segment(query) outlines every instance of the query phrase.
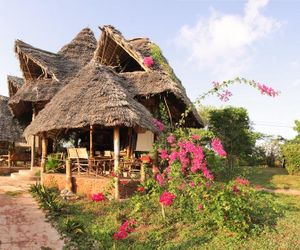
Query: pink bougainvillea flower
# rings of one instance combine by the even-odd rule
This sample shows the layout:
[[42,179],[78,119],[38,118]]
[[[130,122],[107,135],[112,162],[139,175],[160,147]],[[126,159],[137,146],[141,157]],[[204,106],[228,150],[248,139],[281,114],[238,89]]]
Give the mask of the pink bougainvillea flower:
[[169,191],[164,191],[160,197],[160,203],[165,206],[167,206],[172,205],[174,200],[177,197],[171,193],[167,192]]
[[147,155],[142,155],[140,158],[140,160],[144,163],[149,164],[151,162],[151,158]]
[[249,185],[250,181],[249,183],[249,180],[238,177],[237,176],[236,182],[241,185],[246,185],[244,186]]
[[192,181],[190,182],[189,183],[190,188],[191,187],[195,187],[195,183],[196,182]]
[[128,222],[128,220],[124,222],[120,227],[117,233],[114,234],[113,237],[115,240],[121,240],[127,238],[129,234],[130,233],[134,231],[135,221],[133,220],[129,220]]
[[263,94],[264,96],[264,94],[268,95],[272,97],[274,97],[280,94],[279,93],[279,92],[274,90],[272,87],[269,87],[264,84],[257,83],[257,85],[258,89],[262,92],[260,93]]
[[146,57],[144,57],[143,62],[146,67],[150,68],[154,65],[154,61],[152,57],[150,56]]
[[212,138],[211,144],[213,151],[215,151],[218,155],[222,157],[226,157],[227,155],[227,154],[223,148],[223,146],[220,140],[221,139],[215,138],[213,140]]
[[107,200],[107,198],[104,194],[100,192],[101,193],[98,193],[92,194],[92,200],[96,202],[103,201]]
[[178,157],[178,152],[177,151],[173,151],[169,156],[169,164],[172,164]]
[[198,210],[202,211],[203,209],[204,211],[204,208],[202,204],[198,204]]
[[229,99],[232,95],[232,94],[229,90],[224,90],[222,93],[218,93],[218,96],[221,101],[225,102],[229,101]]
[[161,159],[164,160],[168,159],[169,157],[167,150],[163,149],[158,149],[158,151],[160,154]]
[[164,124],[156,119],[153,119],[153,123],[156,128],[160,131],[162,132],[164,130],[165,126]]
[[157,174],[156,177],[156,179],[158,183],[160,186],[164,186],[165,182],[165,180],[161,174]]
[[174,135],[170,134],[167,138],[167,142],[170,144],[173,144],[174,143],[176,139]]
[[232,191],[235,193],[239,193],[240,191],[238,187],[236,186],[238,185],[233,185],[232,187]]
[[194,140],[199,140],[201,138],[200,135],[194,134],[194,136],[193,134],[191,138]]

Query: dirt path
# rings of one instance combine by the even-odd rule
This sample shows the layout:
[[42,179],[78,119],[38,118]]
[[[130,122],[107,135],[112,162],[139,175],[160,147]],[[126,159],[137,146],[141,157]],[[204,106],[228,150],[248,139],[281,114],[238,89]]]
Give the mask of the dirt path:
[[39,249],[62,249],[63,243],[57,231],[47,222],[44,214],[38,207],[37,203],[35,201],[27,191],[28,187],[32,183],[28,182],[17,182],[9,177],[0,177],[0,250],[11,250],[28,249],[32,250]]

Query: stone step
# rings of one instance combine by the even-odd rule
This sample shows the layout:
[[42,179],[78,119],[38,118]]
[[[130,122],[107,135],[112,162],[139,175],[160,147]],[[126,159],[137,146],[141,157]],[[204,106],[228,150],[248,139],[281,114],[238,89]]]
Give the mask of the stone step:
[[31,175],[22,175],[18,173],[12,173],[11,175],[11,179],[12,178],[16,180],[32,181],[37,181],[41,178],[40,177],[33,175],[35,174]]
[[19,170],[19,172],[17,172],[21,175],[26,176],[35,176],[36,173],[40,171],[41,170]]

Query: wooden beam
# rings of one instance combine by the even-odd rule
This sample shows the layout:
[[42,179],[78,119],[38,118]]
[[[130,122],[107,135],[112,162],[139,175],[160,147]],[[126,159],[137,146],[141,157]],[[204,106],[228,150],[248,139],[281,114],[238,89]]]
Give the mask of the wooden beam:
[[90,125],[90,158],[93,158],[94,154],[93,153],[94,149],[93,144],[93,127],[94,126]]
[[114,177],[115,181],[115,198],[117,201],[120,197],[119,190],[119,168],[120,150],[120,131],[119,127],[115,127],[113,131],[114,145],[114,171],[116,175],[116,177]]
[[[32,171],[35,165],[35,137],[36,136],[32,135],[31,151],[31,169]],[[35,107],[33,107],[32,120],[33,122],[35,118]]]
[[41,144],[42,149],[41,164],[41,171],[40,169],[41,175],[41,181],[43,185],[43,175],[46,171],[45,167],[46,165],[47,154],[48,142],[47,135],[45,131],[42,135],[41,142],[42,146]]

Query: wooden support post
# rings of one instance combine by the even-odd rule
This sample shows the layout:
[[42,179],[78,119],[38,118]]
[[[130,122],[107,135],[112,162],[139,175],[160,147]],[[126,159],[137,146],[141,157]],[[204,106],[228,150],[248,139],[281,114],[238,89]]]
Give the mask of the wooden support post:
[[42,150],[41,163],[40,169],[41,177],[41,182],[43,185],[43,175],[46,171],[45,166],[46,165],[47,153],[48,143],[47,136],[46,132],[44,132],[41,138],[41,146]]
[[94,154],[93,153],[94,149],[93,144],[93,127],[91,124],[90,129],[90,158],[93,158]]
[[7,158],[8,162],[8,166],[10,169],[12,164],[10,163],[12,163],[11,158],[11,149],[9,149],[8,152],[8,160]]
[[66,183],[65,187],[68,191],[72,191],[72,179],[71,164],[70,160],[66,160]]
[[140,180],[141,183],[144,183],[146,179],[145,166],[145,165],[143,162],[141,165]]
[[[32,134],[31,150],[31,169],[32,171],[35,165],[35,136],[33,135]],[[32,121],[35,119],[35,109],[33,106]]]
[[120,149],[120,131],[119,127],[115,127],[113,132],[114,144],[114,171],[116,175],[115,180],[115,198],[117,201],[120,197],[119,192],[119,167]]

